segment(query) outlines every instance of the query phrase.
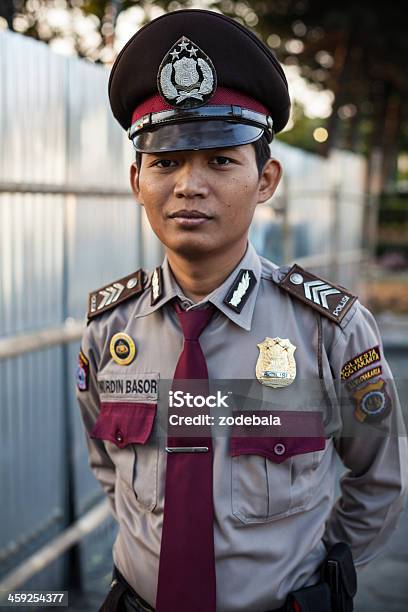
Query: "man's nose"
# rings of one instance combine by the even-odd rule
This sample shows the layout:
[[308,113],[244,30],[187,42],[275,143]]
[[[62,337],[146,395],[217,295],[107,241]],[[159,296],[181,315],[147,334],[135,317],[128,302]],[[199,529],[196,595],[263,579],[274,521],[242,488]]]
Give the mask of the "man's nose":
[[177,173],[174,191],[175,196],[179,198],[190,198],[199,197],[204,198],[208,196],[209,187],[208,186],[208,180],[205,171],[199,164],[193,163],[184,163],[179,169]]

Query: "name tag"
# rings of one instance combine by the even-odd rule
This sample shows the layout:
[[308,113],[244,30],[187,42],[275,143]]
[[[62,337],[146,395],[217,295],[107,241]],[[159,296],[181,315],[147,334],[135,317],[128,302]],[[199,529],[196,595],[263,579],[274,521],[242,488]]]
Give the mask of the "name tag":
[[134,399],[138,401],[145,400],[158,400],[159,377],[159,373],[153,372],[142,372],[131,375],[125,374],[104,374],[100,373],[97,375],[98,387],[101,401],[109,401],[113,399],[124,400],[130,401]]

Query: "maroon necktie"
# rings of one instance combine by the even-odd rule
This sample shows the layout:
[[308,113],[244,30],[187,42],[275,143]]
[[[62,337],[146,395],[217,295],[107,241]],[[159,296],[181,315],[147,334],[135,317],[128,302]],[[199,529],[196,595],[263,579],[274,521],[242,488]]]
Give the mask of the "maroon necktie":
[[[213,528],[214,515],[212,478],[213,474],[213,458],[210,427],[202,427],[196,431],[201,436],[183,437],[168,436],[164,515],[156,606],[157,612],[216,612],[216,585]],[[187,380],[202,381],[189,387],[190,392],[199,393],[208,392],[208,373],[205,358],[198,339],[214,312],[213,305],[206,309],[183,311],[176,302],[175,308],[184,336],[184,346],[176,367],[173,383],[173,389],[187,389]],[[183,414],[190,414],[189,408],[183,408]],[[200,409],[200,414],[204,414],[206,410]]]

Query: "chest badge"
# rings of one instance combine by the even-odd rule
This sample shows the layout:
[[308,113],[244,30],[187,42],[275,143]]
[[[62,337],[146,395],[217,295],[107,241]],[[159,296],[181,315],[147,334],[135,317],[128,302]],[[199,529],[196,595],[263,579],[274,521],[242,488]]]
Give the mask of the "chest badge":
[[134,342],[132,338],[126,333],[121,332],[112,336],[110,343],[110,353],[112,358],[117,364],[122,365],[129,365],[134,359],[136,354],[136,350]]
[[265,337],[267,338],[257,345],[260,351],[256,366],[256,376],[260,383],[274,388],[278,388],[288,386],[295,380],[296,374],[296,364],[294,354],[296,347],[287,339]]

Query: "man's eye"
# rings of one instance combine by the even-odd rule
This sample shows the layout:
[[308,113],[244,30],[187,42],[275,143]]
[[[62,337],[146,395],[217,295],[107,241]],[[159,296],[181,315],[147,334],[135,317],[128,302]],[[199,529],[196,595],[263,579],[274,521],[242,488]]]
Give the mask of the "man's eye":
[[165,159],[159,159],[154,162],[153,165],[154,166],[161,168],[167,168],[172,167],[177,164],[176,163],[175,160]]
[[217,165],[229,165],[232,161],[230,158],[223,156],[217,156],[211,161]]

